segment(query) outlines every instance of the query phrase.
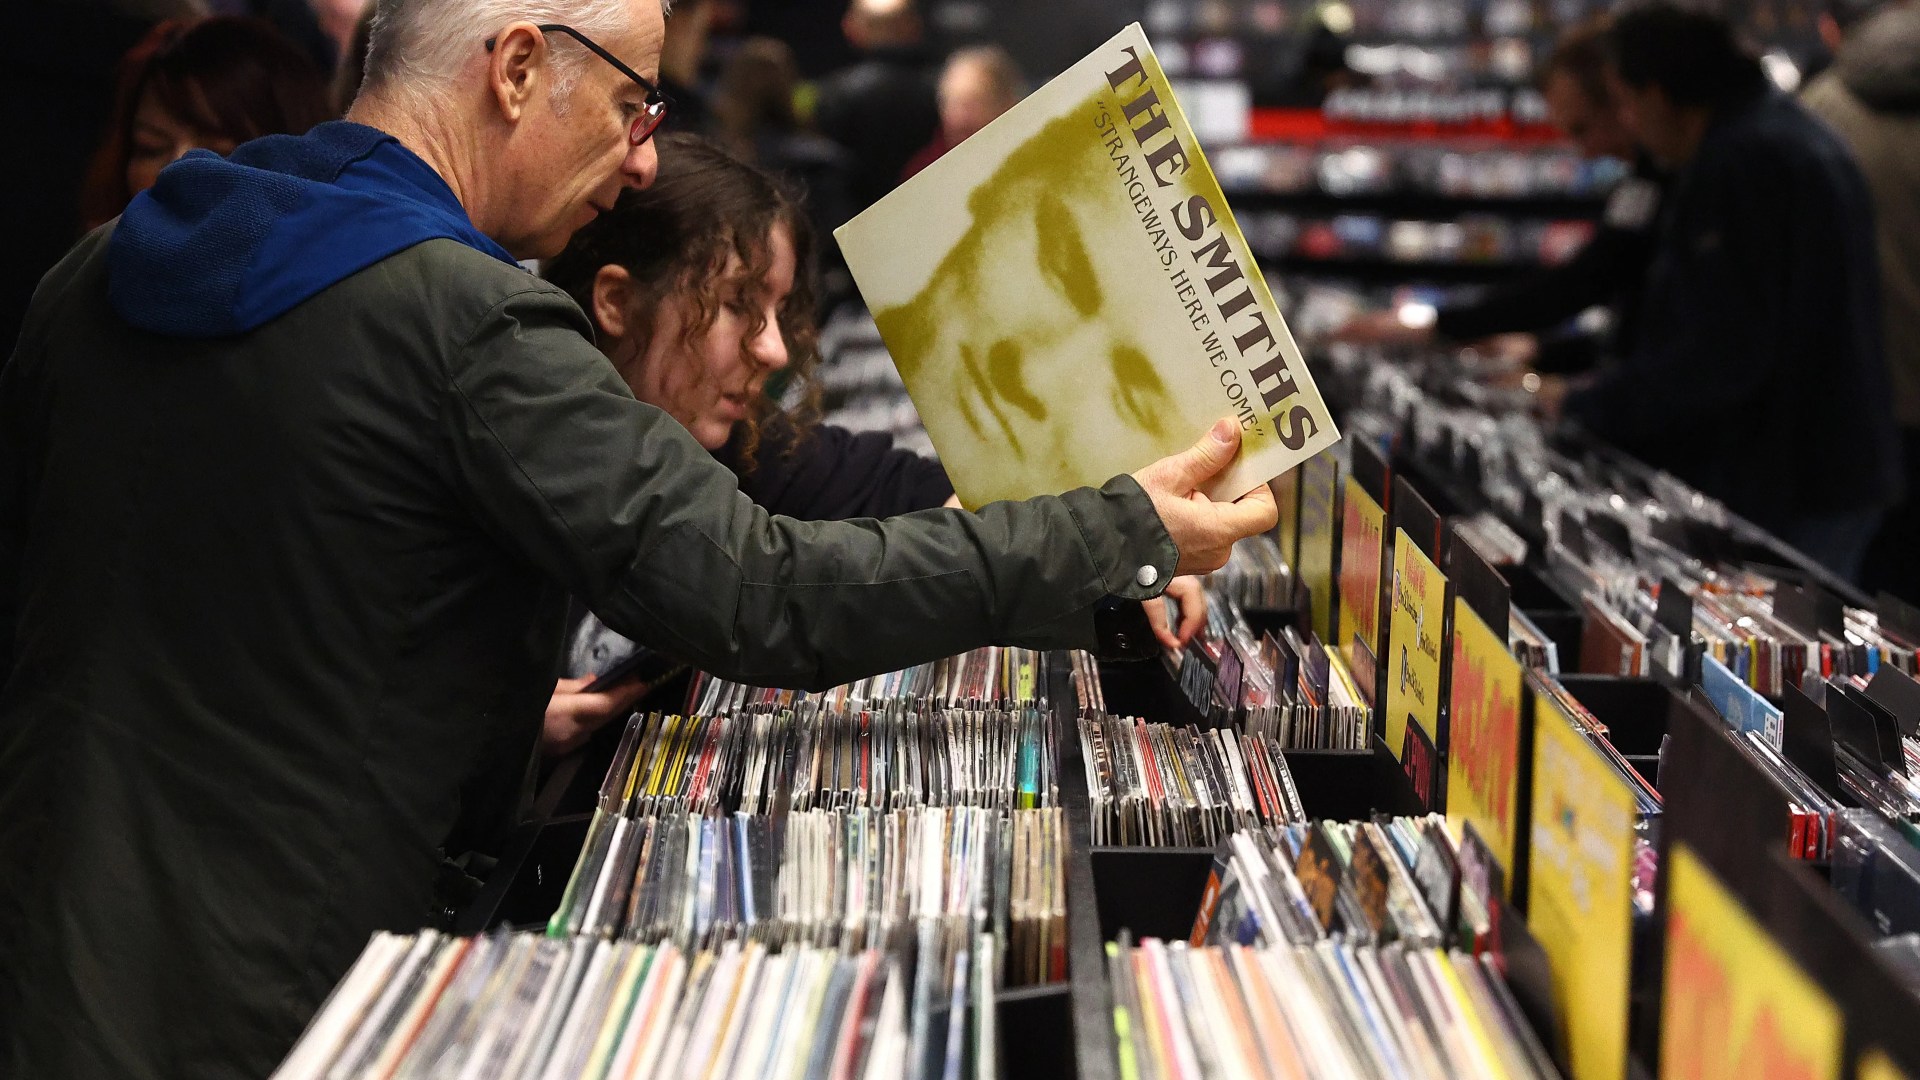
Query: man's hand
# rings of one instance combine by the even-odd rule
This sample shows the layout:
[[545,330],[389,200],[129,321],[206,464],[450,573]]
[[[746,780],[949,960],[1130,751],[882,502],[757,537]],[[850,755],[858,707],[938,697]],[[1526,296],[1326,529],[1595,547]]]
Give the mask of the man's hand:
[[1277,509],[1270,487],[1265,483],[1233,502],[1214,501],[1196,488],[1216,475],[1232,461],[1240,448],[1240,428],[1232,418],[1223,418],[1192,448],[1161,460],[1132,475],[1149,496],[1180,556],[1175,575],[1207,574],[1225,564],[1235,541],[1273,529],[1277,521]]
[[[1149,622],[1157,639],[1169,650],[1178,651],[1205,625],[1208,609],[1208,602],[1201,577],[1181,576],[1170,581],[1161,600],[1146,602],[1145,607]],[[1180,620],[1177,630],[1170,625],[1169,599],[1179,602]]]
[[616,717],[625,715],[650,688],[647,683],[637,678],[629,679],[607,690],[591,693],[581,692],[593,679],[560,679],[545,714],[542,738],[542,749],[549,754],[563,754],[578,748],[597,730]]

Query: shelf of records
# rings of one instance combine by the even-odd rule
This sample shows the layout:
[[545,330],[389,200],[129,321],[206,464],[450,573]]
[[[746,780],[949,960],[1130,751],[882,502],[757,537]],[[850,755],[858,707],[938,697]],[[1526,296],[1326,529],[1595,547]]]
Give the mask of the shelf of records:
[[1256,210],[1241,215],[1240,223],[1251,249],[1261,261],[1298,271],[1387,272],[1400,279],[1429,273],[1482,278],[1490,271],[1513,272],[1566,260],[1591,237],[1594,227],[1592,220],[1515,218],[1498,214],[1471,214],[1436,221],[1369,213],[1344,213],[1325,216],[1299,214],[1276,210]]
[[1625,165],[1613,159],[1585,158],[1570,146],[1507,146],[1496,142],[1451,143],[1422,140],[1365,140],[1345,138],[1316,143],[1265,143],[1209,148],[1209,160],[1224,191],[1233,197],[1274,196],[1308,199],[1426,202],[1436,207],[1476,201],[1495,207],[1533,203],[1562,205],[1566,210],[1596,217],[1603,198],[1626,174]]

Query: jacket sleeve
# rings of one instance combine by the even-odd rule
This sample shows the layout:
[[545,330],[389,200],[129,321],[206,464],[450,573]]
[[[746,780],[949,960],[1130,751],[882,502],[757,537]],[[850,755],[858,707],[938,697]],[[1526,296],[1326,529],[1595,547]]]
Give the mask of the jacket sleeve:
[[540,285],[505,297],[450,354],[442,422],[452,482],[478,520],[505,545],[584,600],[610,627],[724,676],[773,685],[822,688],[993,642],[1041,648],[1090,646],[1095,607],[1109,595],[1138,600],[1157,594],[1177,563],[1177,552],[1142,489],[1126,476],[1100,488],[985,507],[977,514],[938,508],[887,521],[805,522],[770,515],[739,492],[735,477],[665,413],[635,400],[617,374],[584,336],[583,317],[563,293]]
[[798,437],[784,415],[775,414],[762,424],[762,440],[750,469],[733,459],[734,446],[728,446],[720,456],[741,478],[742,491],[771,512],[810,521],[889,516],[941,506],[954,492],[950,481],[940,463],[894,446],[889,435],[877,432],[858,433],[824,423]]
[[1570,396],[1565,410],[1603,438],[1625,445],[1643,444],[1713,413],[1739,412],[1789,360],[1781,351],[1795,338],[1784,321],[1795,318],[1798,307],[1790,296],[1795,260],[1807,256],[1808,216],[1817,210],[1796,197],[1792,169],[1765,152],[1724,155],[1700,162],[1697,174],[1688,180],[1687,202],[1668,230],[1651,283],[1664,295],[1647,299],[1686,317],[1665,320],[1669,333],[1646,333],[1619,366],[1606,371],[1589,387]]
[[25,370],[29,363],[25,356],[30,346],[24,334],[11,359],[0,372],[0,685],[4,685],[13,672],[18,617],[21,600],[26,523],[38,466],[27,429],[35,411],[28,400]]

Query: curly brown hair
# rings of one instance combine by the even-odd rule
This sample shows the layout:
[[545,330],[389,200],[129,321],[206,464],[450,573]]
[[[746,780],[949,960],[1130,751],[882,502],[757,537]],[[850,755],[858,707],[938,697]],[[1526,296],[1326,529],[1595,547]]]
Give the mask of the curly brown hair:
[[[679,132],[658,136],[659,170],[655,182],[646,189],[625,191],[613,210],[578,231],[563,252],[543,266],[543,274],[592,316],[594,280],[603,266],[618,265],[627,269],[640,300],[635,315],[640,352],[644,354],[654,332],[653,317],[661,302],[676,295],[686,297],[694,313],[682,329],[681,346],[690,353],[718,315],[725,298],[715,287],[733,255],[738,256],[750,281],[766,276],[771,267],[770,235],[776,225],[786,226],[797,262],[793,288],[778,309],[779,328],[790,359],[784,377],[795,448],[819,420],[819,390],[811,377],[819,362],[813,229],[798,197],[780,178],[741,160],[707,139]],[[759,446],[761,422],[782,407],[770,393],[754,403],[747,420],[741,455],[742,466],[751,470]],[[742,347],[765,328],[762,320],[749,328]]]

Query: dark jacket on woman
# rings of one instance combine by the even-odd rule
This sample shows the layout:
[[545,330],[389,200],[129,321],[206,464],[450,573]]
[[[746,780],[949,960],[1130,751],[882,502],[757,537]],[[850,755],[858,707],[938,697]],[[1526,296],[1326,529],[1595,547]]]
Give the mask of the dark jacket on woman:
[[1881,337],[1872,206],[1861,172],[1834,134],[1791,99],[1769,88],[1720,107],[1693,159],[1678,177],[1639,307],[1636,347],[1588,389],[1569,397],[1566,410],[1598,435],[1699,488],[1763,527],[1791,533],[1795,524],[1889,505],[1900,492],[1901,472]]
[[744,456],[746,429],[737,428],[733,438],[714,455],[740,478],[741,491],[771,513],[807,520],[835,520],[868,517],[887,517],[942,505],[954,493],[951,483],[939,462],[893,446],[891,435],[879,432],[856,433],[830,424],[817,425],[798,438],[792,423],[784,414],[774,414],[761,424],[761,441],[750,461]]
[[477,780],[530,761],[559,664],[567,594],[583,596],[614,627],[731,679],[818,688],[997,641],[1039,648],[1093,646],[1095,609],[1111,594],[1138,600],[1141,564],[1170,578],[1177,556],[1145,493],[1129,478],[1047,499],[857,523],[809,523],[770,516],[666,413],[638,402],[588,337],[581,309],[476,231],[451,191],[424,161],[374,128],[338,123],[179,161],[110,228],[88,238],[42,284],[0,388],[0,1074],[8,1080],[253,1080],[268,1075],[375,930],[413,931],[433,919],[435,877]]

